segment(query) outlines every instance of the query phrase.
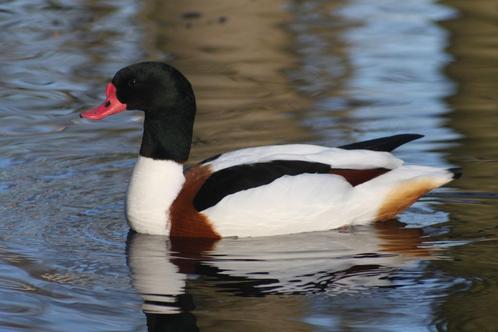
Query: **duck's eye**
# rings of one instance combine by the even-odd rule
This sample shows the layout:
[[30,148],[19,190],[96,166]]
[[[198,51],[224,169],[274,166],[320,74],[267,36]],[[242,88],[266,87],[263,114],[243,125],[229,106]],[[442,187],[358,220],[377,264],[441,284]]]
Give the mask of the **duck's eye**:
[[128,81],[128,86],[130,87],[134,87],[136,84],[136,79],[132,79]]

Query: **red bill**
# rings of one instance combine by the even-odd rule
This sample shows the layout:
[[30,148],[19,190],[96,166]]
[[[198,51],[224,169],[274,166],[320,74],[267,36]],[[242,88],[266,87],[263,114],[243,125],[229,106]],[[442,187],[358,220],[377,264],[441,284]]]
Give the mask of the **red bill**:
[[121,103],[118,99],[116,95],[116,87],[112,83],[108,83],[106,87],[106,98],[104,102],[100,105],[91,109],[81,113],[80,117],[89,119],[94,120],[100,120],[105,118],[111,115],[122,112],[126,110],[126,104]]

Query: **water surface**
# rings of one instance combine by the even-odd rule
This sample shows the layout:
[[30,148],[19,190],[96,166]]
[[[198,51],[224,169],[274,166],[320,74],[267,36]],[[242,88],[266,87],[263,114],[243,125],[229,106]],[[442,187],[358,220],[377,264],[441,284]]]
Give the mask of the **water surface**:
[[[495,311],[498,295],[497,163],[498,59],[496,1],[347,1],[194,1],[174,3],[159,1],[24,1],[0,3],[0,207],[0,330],[5,331],[276,331],[356,331],[491,330],[498,325]],[[98,123],[78,119],[78,112],[101,101],[106,81],[122,66],[146,59],[168,61],[184,72],[193,83],[199,105],[191,162],[235,148],[266,144],[306,142],[333,146],[395,133],[416,132],[427,136],[400,149],[397,155],[408,161],[443,167],[462,166],[465,177],[427,196],[392,222],[342,230],[256,239],[225,239],[218,242],[172,241],[159,237],[129,234],[123,213],[123,198],[141,135],[141,113],[131,111]]]

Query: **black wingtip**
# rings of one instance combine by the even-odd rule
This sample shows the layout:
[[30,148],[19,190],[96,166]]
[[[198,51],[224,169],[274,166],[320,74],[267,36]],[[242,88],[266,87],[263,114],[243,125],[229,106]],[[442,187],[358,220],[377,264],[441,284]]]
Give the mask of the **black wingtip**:
[[402,145],[414,140],[424,137],[424,135],[416,134],[400,134],[396,135],[374,139],[355,143],[341,146],[339,148],[351,150],[358,149],[363,149],[377,151],[381,151],[390,152]]
[[451,168],[447,170],[453,174],[453,179],[459,179],[463,174],[462,169],[460,168]]

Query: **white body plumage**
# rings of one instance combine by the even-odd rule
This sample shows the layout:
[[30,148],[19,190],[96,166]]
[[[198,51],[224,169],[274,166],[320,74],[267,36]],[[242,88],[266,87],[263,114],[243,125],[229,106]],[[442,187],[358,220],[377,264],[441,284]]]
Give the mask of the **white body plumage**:
[[[249,148],[227,153],[204,165],[210,167],[213,172],[243,164],[269,162],[273,160],[297,160],[324,163],[336,168],[359,169],[385,168],[392,170],[354,187],[342,176],[330,174],[302,174],[294,176],[283,176],[268,184],[240,191],[226,196],[216,204],[200,212],[207,217],[217,233],[222,236],[266,236],[326,230],[352,224],[363,224],[376,220],[386,205],[404,195],[410,198],[410,192],[423,193],[440,186],[452,180],[454,174],[444,169],[421,166],[404,166],[403,162],[389,153],[364,150],[347,150],[311,145],[296,144]],[[185,182],[181,164],[170,161],[163,161],[140,157],[136,164],[130,184],[127,201],[127,215],[131,227],[139,233],[169,235],[170,225],[169,209]]]

